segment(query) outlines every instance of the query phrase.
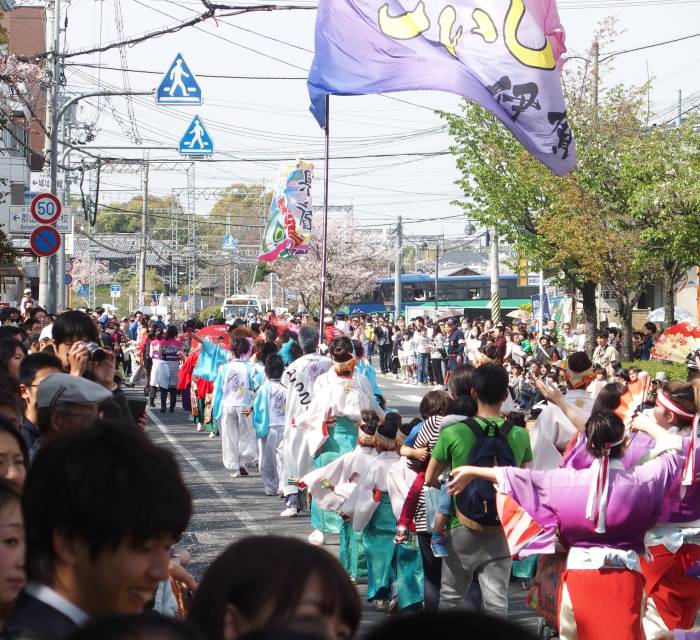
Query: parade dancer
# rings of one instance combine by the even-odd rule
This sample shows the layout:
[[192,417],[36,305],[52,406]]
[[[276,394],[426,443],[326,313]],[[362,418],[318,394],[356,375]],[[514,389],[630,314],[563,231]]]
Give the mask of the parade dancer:
[[[375,436],[379,423],[379,417],[372,411],[362,411],[362,422],[359,427],[357,445],[352,451],[341,456],[325,466],[314,470],[302,478],[302,484],[309,489],[316,504],[326,511],[340,513],[343,504],[352,493],[361,474],[377,455],[375,447]],[[366,563],[362,537],[354,531],[350,519],[342,521],[340,532],[340,547],[339,560],[349,575],[355,582],[366,574]]]
[[641,561],[645,584],[645,591],[648,596],[644,618],[644,629],[649,639],[659,633],[669,630],[690,628],[694,625],[700,606],[700,520],[700,486],[696,480],[700,454],[696,445],[697,432],[700,419],[700,379],[690,383],[672,380],[658,393],[653,415],[655,423],[672,433],[679,432],[683,437],[685,449],[688,453],[684,468],[666,497],[662,514],[656,526],[646,534],[647,555]]
[[[533,458],[529,468],[540,470],[552,469],[558,467],[562,460],[562,455],[571,439],[577,432],[576,428],[559,407],[554,403],[549,403],[538,416],[534,426],[531,430],[531,443]],[[572,354],[568,360],[558,363],[564,374],[568,390],[565,396],[566,402],[574,406],[584,414],[586,419],[590,415],[593,405],[593,399],[587,388],[594,378],[591,360],[585,352],[577,352]]]
[[[306,412],[297,418],[296,427],[305,431],[309,453],[313,455],[315,468],[323,467],[345,453],[352,451],[357,442],[357,427],[363,410],[374,410],[381,420],[385,413],[376,401],[372,390],[366,378],[355,373],[356,361],[350,339],[340,335],[332,340],[328,350],[333,362],[333,369],[318,377],[314,385],[314,397]],[[316,503],[312,502],[311,518],[314,529],[308,540],[315,544],[325,544],[325,533],[336,533],[340,532],[341,518],[336,514],[322,510]]]
[[543,529],[539,544],[548,539],[547,552],[553,552],[555,535],[569,549],[566,568],[563,575],[559,612],[559,633],[561,640],[641,640],[645,637],[642,627],[642,609],[644,593],[644,578],[641,572],[639,554],[644,552],[644,534],[656,523],[666,496],[683,464],[681,438],[668,434],[658,426],[644,423],[638,426],[657,438],[658,458],[627,472],[621,462],[627,436],[623,421],[614,412],[604,411],[592,415],[586,423],[587,449],[594,459],[592,467],[582,470],[568,468],[540,471],[510,467],[459,467],[453,470],[448,490],[453,495],[460,493],[471,480],[479,478],[496,483],[499,492],[509,495]]
[[400,459],[397,449],[396,437],[402,417],[396,413],[391,413],[386,416],[384,423],[378,427],[375,437],[377,455],[364,470],[357,482],[356,488],[342,507],[342,512],[352,517],[352,527],[357,532],[362,532],[364,547],[367,560],[367,599],[378,608],[392,608],[396,605],[400,609],[419,606],[423,600],[423,573],[420,553],[416,545],[395,545],[394,540],[397,522],[388,490],[388,477],[390,470]]
[[280,515],[284,517],[295,517],[302,509],[298,485],[300,478],[313,469],[313,459],[306,441],[306,431],[297,428],[296,421],[309,408],[314,396],[314,384],[317,378],[328,371],[332,365],[331,359],[316,353],[319,343],[319,330],[311,325],[305,325],[300,328],[298,336],[300,345],[304,354],[287,367],[283,374],[282,383],[286,388],[286,409],[282,447],[282,467],[281,484],[286,506]]
[[256,377],[257,373],[252,364],[247,361],[252,351],[252,340],[244,336],[240,335],[232,337],[231,344],[233,359],[220,368],[214,386],[214,398],[213,403],[214,417],[220,421],[221,427],[222,454],[224,466],[231,471],[231,476],[235,478],[249,475],[246,467],[256,459],[255,433],[250,419],[253,403],[253,394],[256,387]]
[[265,362],[265,380],[255,393],[253,408],[253,426],[259,440],[260,468],[263,481],[265,494],[269,496],[277,496],[279,492],[282,464],[282,454],[281,450],[286,408],[286,390],[280,382],[284,369],[281,357],[276,354],[269,354]]

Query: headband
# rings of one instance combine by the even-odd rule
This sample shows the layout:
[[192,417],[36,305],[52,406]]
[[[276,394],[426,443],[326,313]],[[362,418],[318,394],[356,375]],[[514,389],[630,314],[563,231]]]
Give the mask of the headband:
[[657,402],[664,408],[678,417],[684,417],[682,418],[692,419],[695,415],[694,413],[690,413],[684,410],[674,403],[662,389],[657,395]]
[[697,432],[700,420],[700,415],[690,413],[682,409],[672,401],[664,391],[660,390],[657,395],[657,402],[664,408],[676,416],[690,419],[693,418],[689,448],[684,465],[682,475],[682,486],[688,486],[692,485],[695,479],[695,461],[697,446]]

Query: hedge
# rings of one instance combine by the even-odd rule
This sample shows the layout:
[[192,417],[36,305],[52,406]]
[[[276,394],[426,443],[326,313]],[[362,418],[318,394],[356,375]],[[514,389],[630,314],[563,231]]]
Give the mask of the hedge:
[[657,372],[663,371],[668,374],[669,379],[677,379],[685,381],[687,378],[687,365],[658,360],[634,360],[636,361],[622,363],[623,368],[628,369],[632,367],[637,367],[648,372],[653,378]]

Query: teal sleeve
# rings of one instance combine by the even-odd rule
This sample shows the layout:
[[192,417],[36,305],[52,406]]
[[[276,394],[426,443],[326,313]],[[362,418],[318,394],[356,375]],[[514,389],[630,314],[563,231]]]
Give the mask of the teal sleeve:
[[218,420],[221,418],[221,405],[223,397],[223,373],[225,369],[223,366],[219,371],[214,382],[213,397],[212,408],[214,417]]
[[265,381],[255,394],[253,406],[253,426],[256,433],[257,437],[261,439],[266,437],[269,432],[269,415],[268,411],[269,397],[269,383]]

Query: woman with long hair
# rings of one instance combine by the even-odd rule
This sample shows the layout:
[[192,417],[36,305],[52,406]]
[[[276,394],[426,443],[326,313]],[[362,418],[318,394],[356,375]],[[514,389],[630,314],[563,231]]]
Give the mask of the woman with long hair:
[[22,361],[27,356],[27,349],[21,342],[11,337],[0,339],[0,375],[5,376],[17,383],[19,379],[19,367]]
[[657,438],[658,457],[632,470],[625,470],[621,461],[627,437],[624,422],[612,411],[600,411],[589,418],[585,425],[587,450],[594,460],[592,467],[580,470],[569,468],[540,471],[510,467],[487,468],[464,466],[453,470],[448,492],[456,496],[474,479],[496,483],[499,492],[511,496],[542,530],[539,545],[549,542],[543,551],[553,553],[556,536],[568,550],[566,569],[563,574],[559,611],[559,634],[562,639],[596,640],[643,640],[642,612],[645,584],[640,565],[640,556],[644,551],[644,535],[655,523],[661,514],[666,496],[682,466],[683,457],[675,454],[683,448],[680,437],[670,435],[658,425],[642,422],[636,426]]

